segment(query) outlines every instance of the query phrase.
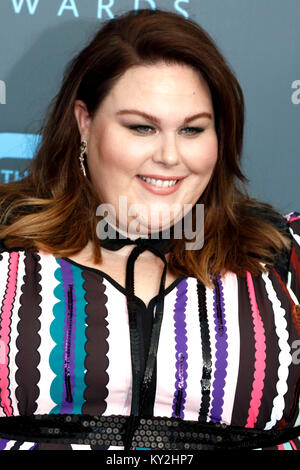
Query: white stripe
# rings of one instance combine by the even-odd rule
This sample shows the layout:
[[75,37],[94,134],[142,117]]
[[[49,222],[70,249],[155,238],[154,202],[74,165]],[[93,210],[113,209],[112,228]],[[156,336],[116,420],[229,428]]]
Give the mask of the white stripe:
[[124,450],[124,446],[111,446],[106,450]]
[[73,450],[92,450],[90,445],[86,444],[71,444],[72,451]]
[[[293,300],[297,305],[300,304],[300,299],[298,299],[296,295],[293,291],[291,287],[292,274],[289,271],[288,276],[287,288]],[[295,233],[291,227],[289,227],[290,232],[297,243],[300,247],[300,237],[299,235]]]
[[50,393],[51,385],[56,376],[49,364],[49,357],[51,352],[56,345],[51,336],[50,331],[50,326],[54,319],[53,310],[54,305],[59,302],[53,292],[55,288],[59,283],[54,274],[56,269],[60,267],[54,255],[39,251],[41,269],[39,273],[41,277],[40,283],[41,289],[40,293],[41,301],[40,305],[41,311],[39,318],[41,327],[38,333],[41,339],[38,351],[40,358],[38,368],[40,375],[40,379],[38,383],[39,391],[39,395],[36,401],[38,406],[35,414],[41,414],[48,413],[57,405],[52,399]]
[[9,254],[8,252],[4,252],[2,253],[1,254],[2,258],[0,262],[0,287],[1,285],[0,297],[1,307],[2,305],[5,292],[5,287],[7,283],[8,273],[8,266]]
[[157,379],[156,394],[154,406],[154,416],[163,416],[172,417],[172,407],[174,395],[176,378],[176,355],[175,342],[174,319],[174,315],[177,292],[177,286],[165,297],[164,304],[164,310],[159,342],[157,357]]
[[296,305],[300,304],[300,299],[297,298],[291,287],[292,274],[289,270],[288,275],[287,284],[286,286],[289,293],[292,299]]
[[109,336],[106,338],[109,345],[107,355],[109,363],[106,373],[109,375],[109,381],[107,387],[108,391],[108,395],[106,399],[107,407],[103,415],[110,415],[117,414],[125,415],[129,415],[131,406],[131,386],[132,380],[131,363],[130,338],[126,296],[105,278],[103,278],[103,282],[106,288],[105,293],[108,299],[106,305],[108,313],[106,319],[108,323]]
[[294,232],[291,226],[289,228],[290,232],[295,240],[296,240],[297,243],[300,247],[300,236]]
[[225,308],[225,317],[227,333],[227,350],[228,354],[227,359],[227,363],[224,392],[224,400],[222,416],[222,422],[229,424],[231,423],[233,409],[238,378],[240,350],[240,337],[238,303],[238,283],[236,274],[227,271],[226,275],[222,279]]
[[6,450],[10,450],[14,445],[17,441],[13,440],[9,440],[11,441],[8,441],[5,448],[4,447],[5,452]]
[[19,448],[19,450],[30,450],[35,444],[35,442],[29,442],[27,441],[22,444],[21,445]]
[[262,277],[265,282],[267,295],[272,304],[274,315],[275,328],[278,339],[278,344],[280,351],[278,359],[280,364],[278,370],[278,380],[276,386],[277,394],[273,401],[273,405],[270,419],[264,428],[267,430],[272,428],[282,418],[285,405],[284,397],[288,390],[287,381],[289,373],[289,366],[292,362],[291,349],[288,342],[289,334],[287,328],[287,322],[285,318],[286,311],[281,305],[281,303],[276,294],[276,292],[270,279],[268,273],[263,273]]

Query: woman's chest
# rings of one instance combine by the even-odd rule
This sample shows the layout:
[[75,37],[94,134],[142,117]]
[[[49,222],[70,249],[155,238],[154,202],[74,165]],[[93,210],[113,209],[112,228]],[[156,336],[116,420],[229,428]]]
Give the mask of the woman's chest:
[[[61,258],[55,265],[42,266],[31,276],[29,264],[25,273],[20,271],[14,295],[2,299],[4,307],[1,317],[2,362],[1,367],[1,408],[4,414],[49,413],[129,414],[131,401],[132,367],[130,336],[126,296],[109,281],[94,270],[82,269]],[[293,343],[296,339],[296,331],[290,318],[288,304],[286,310],[274,302],[274,311],[267,297],[260,296],[257,311],[251,305],[244,282],[232,277],[221,281],[216,289],[207,289],[194,278],[185,278],[176,283],[165,297],[163,317],[156,360],[154,416],[179,416],[190,420],[207,419],[242,425],[255,426],[274,425],[279,416],[289,420],[295,410],[297,380],[300,368],[292,359]],[[152,332],[139,327],[138,334],[141,347]],[[155,304],[147,313],[141,304],[137,315],[155,314]]]
[[[134,276],[133,280],[134,284],[134,292],[135,296],[142,300],[147,307],[151,300],[158,295],[160,287],[161,279],[163,272],[163,268],[156,265],[147,264],[142,266],[137,264],[134,268]],[[123,288],[125,293],[126,287],[126,270],[121,270],[111,265],[103,267],[103,271],[106,273]],[[177,279],[178,277],[167,271],[165,277],[164,290],[168,289]]]
[[[295,422],[299,397],[299,364],[297,352],[299,337],[289,298],[275,276],[241,278],[229,273],[225,278],[216,277],[214,289],[206,288],[195,278],[190,277],[177,280],[164,299],[164,309],[156,360],[154,414],[168,416],[179,415],[186,419],[207,419],[246,426],[271,427],[282,419]],[[0,355],[0,411],[3,415],[64,412],[100,414],[130,414],[132,367],[131,344],[127,306],[125,293],[95,269],[82,267],[65,259],[42,254],[36,256],[21,252],[3,256],[1,276]],[[140,353],[143,353],[142,345],[151,332],[142,327],[138,332]],[[145,315],[145,306],[140,302],[139,317]],[[155,315],[155,304],[146,313]]]
[[[133,283],[135,296],[142,300],[147,307],[151,299],[153,299],[159,292],[164,266],[163,262],[154,256],[149,256],[145,259],[138,258],[133,265]],[[109,280],[112,281],[117,288],[124,293],[126,288],[126,281],[127,263],[128,259],[123,259],[116,255],[103,253],[103,259],[101,263],[96,265],[89,263],[89,266],[106,274]],[[178,278],[167,269],[166,272],[164,287],[166,291]],[[75,259],[79,260],[80,258]]]

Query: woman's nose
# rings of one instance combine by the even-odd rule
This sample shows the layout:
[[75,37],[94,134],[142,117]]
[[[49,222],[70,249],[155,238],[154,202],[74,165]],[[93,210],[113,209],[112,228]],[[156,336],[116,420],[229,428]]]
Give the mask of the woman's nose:
[[162,163],[167,166],[172,166],[177,165],[180,161],[180,155],[178,147],[178,142],[176,142],[176,135],[171,134],[169,135],[162,136],[161,141],[154,153],[152,158],[154,162],[158,163]]

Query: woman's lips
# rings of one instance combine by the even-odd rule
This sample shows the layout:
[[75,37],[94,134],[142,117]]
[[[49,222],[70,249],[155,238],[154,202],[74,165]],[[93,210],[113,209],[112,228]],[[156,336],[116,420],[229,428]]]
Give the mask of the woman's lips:
[[137,177],[138,181],[140,182],[143,187],[154,194],[161,195],[168,195],[174,193],[180,186],[181,185],[184,178],[180,179],[175,185],[168,187],[159,187],[145,181],[138,176]]

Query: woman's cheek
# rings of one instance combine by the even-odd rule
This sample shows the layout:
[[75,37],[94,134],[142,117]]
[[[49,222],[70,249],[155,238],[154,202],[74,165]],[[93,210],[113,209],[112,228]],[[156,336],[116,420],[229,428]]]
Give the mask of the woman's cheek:
[[218,153],[218,145],[211,145],[207,144],[207,145],[195,151],[192,157],[189,158],[189,167],[192,172],[198,174],[198,173],[202,174],[212,170],[216,164]]

